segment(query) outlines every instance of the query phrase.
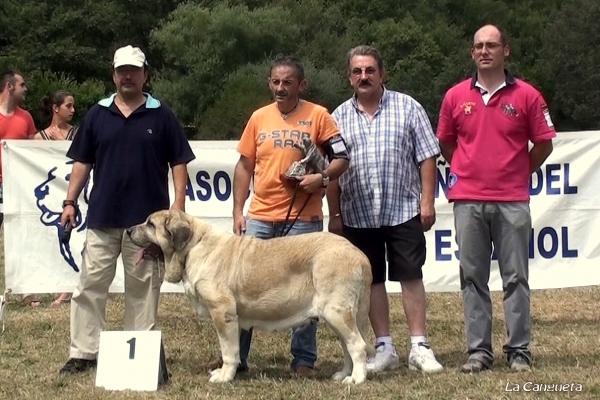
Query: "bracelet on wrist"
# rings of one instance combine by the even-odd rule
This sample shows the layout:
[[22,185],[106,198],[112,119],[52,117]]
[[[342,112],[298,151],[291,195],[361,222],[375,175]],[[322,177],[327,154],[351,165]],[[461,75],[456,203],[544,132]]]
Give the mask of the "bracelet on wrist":
[[76,201],[72,200],[64,200],[62,204],[62,207],[63,209],[68,206],[72,206],[75,207],[76,205]]

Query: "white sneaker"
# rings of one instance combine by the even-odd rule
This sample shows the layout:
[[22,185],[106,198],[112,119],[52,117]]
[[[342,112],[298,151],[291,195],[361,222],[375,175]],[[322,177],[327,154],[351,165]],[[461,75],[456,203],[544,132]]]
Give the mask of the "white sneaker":
[[429,345],[429,344],[421,342],[417,346],[413,346],[410,351],[408,362],[409,369],[414,371],[419,370],[425,373],[435,373],[439,372],[443,370],[443,366],[437,361],[434,354]]
[[368,372],[380,372],[386,370],[398,369],[400,365],[399,357],[394,347],[392,346],[387,346],[382,343],[378,343],[376,346],[376,354],[374,357],[367,359],[367,363],[366,367]]

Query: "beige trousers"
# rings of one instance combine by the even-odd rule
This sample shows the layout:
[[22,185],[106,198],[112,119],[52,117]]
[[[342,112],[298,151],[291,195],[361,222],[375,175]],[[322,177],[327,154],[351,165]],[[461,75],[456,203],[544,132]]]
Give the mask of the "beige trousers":
[[125,305],[124,330],[151,330],[155,328],[160,290],[163,278],[162,267],[157,260],[143,260],[137,267],[134,264],[139,247],[132,243],[124,229],[88,229],[82,257],[80,280],[73,294],[71,302],[71,316],[70,327],[71,335],[70,358],[96,359],[98,353],[100,332],[104,329],[106,304],[110,285],[115,277],[117,258],[121,254],[124,270],[124,287]]

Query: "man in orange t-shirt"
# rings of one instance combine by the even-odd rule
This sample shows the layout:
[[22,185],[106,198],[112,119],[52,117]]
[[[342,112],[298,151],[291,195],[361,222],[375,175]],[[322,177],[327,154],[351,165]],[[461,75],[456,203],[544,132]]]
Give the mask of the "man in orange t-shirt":
[[[32,116],[26,111],[19,107],[23,102],[27,93],[27,89],[22,75],[18,72],[10,70],[0,74],[0,140],[11,139],[28,139],[29,136],[35,134],[36,130]],[[0,203],[2,203],[2,193],[1,154],[0,152]],[[0,226],[3,220],[3,214],[0,214]]]
[[[11,139],[28,139],[29,136],[35,134],[36,130],[33,119],[29,113],[18,106],[23,103],[27,93],[27,89],[22,75],[18,71],[10,70],[0,74],[0,140]],[[22,299],[25,304],[35,307],[40,305],[39,300],[32,295],[28,294],[23,294]],[[0,205],[3,201],[3,194],[1,164],[1,149],[0,151]],[[4,215],[0,212],[0,226],[2,225]]]
[[[234,222],[233,230],[236,235],[246,234],[265,239],[286,235],[295,235],[323,230],[322,198],[329,182],[337,179],[349,166],[348,152],[335,122],[324,107],[300,99],[300,95],[306,86],[303,66],[297,58],[283,56],[272,63],[269,74],[269,87],[274,96],[275,102],[255,111],[250,118],[237,147],[240,157],[235,169],[233,188],[234,198],[233,218]],[[291,350],[293,357],[290,368],[301,377],[314,377],[313,367],[317,357],[316,340],[316,320],[293,330]],[[302,159],[303,154],[293,146],[307,136],[315,143],[323,155],[327,156],[329,163],[322,173],[311,173],[298,178],[298,182],[290,182],[284,175],[293,162]],[[252,331],[242,330],[240,338],[240,364],[237,371],[246,371]],[[254,192],[246,218],[243,213],[252,177]]]

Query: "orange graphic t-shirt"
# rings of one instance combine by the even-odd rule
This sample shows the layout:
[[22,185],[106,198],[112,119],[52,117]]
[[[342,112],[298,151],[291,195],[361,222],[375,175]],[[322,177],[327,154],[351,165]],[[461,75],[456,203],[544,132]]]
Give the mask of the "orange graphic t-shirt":
[[[293,147],[293,143],[298,143],[303,136],[308,135],[323,153],[323,144],[339,132],[337,125],[325,108],[316,104],[305,101],[301,101],[295,110],[284,119],[275,102],[259,109],[253,113],[236,148],[240,154],[255,161],[254,182],[254,192],[248,212],[248,217],[265,221],[281,222],[285,221],[288,210],[294,196],[294,185],[286,182],[282,176],[294,161],[299,161],[303,156],[301,151]],[[323,219],[322,204],[324,189],[313,193],[297,220],[316,221]],[[300,188],[296,195],[289,220],[294,220],[309,195]]]
[[[5,116],[0,113],[0,140],[13,139],[28,139],[28,137],[36,132],[36,129],[31,114],[21,108],[17,107],[11,116]],[[2,182],[1,165],[1,150],[0,153],[0,183]]]

